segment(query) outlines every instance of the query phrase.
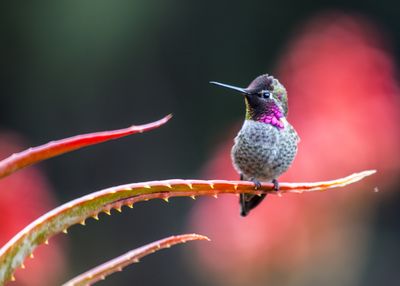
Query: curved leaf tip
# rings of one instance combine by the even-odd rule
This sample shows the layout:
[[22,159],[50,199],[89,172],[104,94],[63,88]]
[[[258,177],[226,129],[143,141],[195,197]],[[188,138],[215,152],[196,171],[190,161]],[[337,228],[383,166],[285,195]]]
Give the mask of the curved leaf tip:
[[209,238],[205,236],[196,234],[184,234],[182,235],[171,236],[146,245],[136,249],[130,251],[120,256],[98,266],[66,282],[63,286],[76,286],[91,285],[96,282],[104,279],[108,276],[118,271],[122,271],[123,268],[131,264],[139,262],[139,260],[145,256],[155,252],[162,249],[171,247],[171,246],[189,241],[198,240],[209,240]]

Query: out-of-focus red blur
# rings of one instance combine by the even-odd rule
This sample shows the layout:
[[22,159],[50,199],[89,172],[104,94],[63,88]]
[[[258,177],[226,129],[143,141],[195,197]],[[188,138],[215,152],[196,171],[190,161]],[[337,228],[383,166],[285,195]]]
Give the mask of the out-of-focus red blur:
[[[375,201],[388,196],[384,192],[394,187],[394,176],[399,174],[400,156],[399,101],[399,90],[395,80],[392,58],[384,45],[385,41],[376,27],[362,17],[328,13],[313,19],[298,32],[283,54],[275,75],[287,88],[289,95],[289,120],[296,129],[301,138],[298,155],[291,169],[279,179],[283,181],[317,181],[331,179],[366,169],[378,169],[378,174],[372,178],[340,190],[297,195],[292,194],[281,197],[271,195],[245,219],[239,216],[238,198],[230,196],[217,199],[204,199],[194,206],[190,222],[190,230],[209,236],[213,243],[209,245],[198,244],[196,253],[201,269],[210,273],[214,280],[223,285],[356,285],[367,251],[370,219]],[[227,140],[212,154],[204,172],[207,178],[239,179],[231,165],[230,152],[233,137],[240,127],[238,124],[227,136]]]
[[[0,245],[3,245],[22,229],[41,215],[55,207],[55,201],[53,197],[48,183],[40,171],[35,167],[29,167],[0,180]],[[66,266],[66,262],[62,245],[59,240],[56,238],[50,240],[50,245],[39,246],[34,252],[35,259],[27,259],[25,262],[26,269],[18,269],[15,274],[16,280],[12,285],[18,286],[26,285],[32,286],[55,285],[60,282],[60,277],[64,273]],[[16,152],[23,150],[22,144],[19,136],[9,133],[1,132],[0,139],[0,159],[4,158]]]

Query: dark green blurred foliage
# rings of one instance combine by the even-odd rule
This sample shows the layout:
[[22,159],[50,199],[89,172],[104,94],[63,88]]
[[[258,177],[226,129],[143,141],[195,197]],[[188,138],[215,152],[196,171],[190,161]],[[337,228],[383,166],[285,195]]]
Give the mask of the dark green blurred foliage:
[[[82,133],[122,127],[152,121],[172,112],[175,116],[170,123],[158,130],[83,150],[42,163],[42,167],[50,177],[60,203],[64,202],[98,189],[123,183],[156,179],[196,177],[199,169],[222,130],[243,115],[243,107],[239,98],[228,100],[208,84],[209,79],[245,86],[255,76],[264,72],[273,72],[275,64],[288,41],[306,19],[320,12],[333,9],[362,14],[378,24],[390,36],[396,57],[399,53],[400,25],[397,12],[400,4],[390,1],[298,1],[143,1],[73,1],[2,2],[0,8],[0,128],[15,130],[24,135],[33,147],[51,140]],[[160,238],[185,232],[185,216],[193,202],[185,199],[173,199],[169,205],[162,202],[143,203],[128,211],[109,217],[101,216],[101,223],[89,223],[86,228],[74,227],[69,234],[71,267],[69,277],[130,249]],[[130,285],[135,282],[141,285],[202,285],[182,258],[182,245],[145,259],[139,264],[106,280],[102,285]],[[363,286],[377,279],[384,271],[372,260]],[[398,200],[383,210],[377,224],[393,214],[386,209],[395,209],[400,206]],[[393,224],[384,224],[384,228],[399,228],[399,223],[392,220]]]

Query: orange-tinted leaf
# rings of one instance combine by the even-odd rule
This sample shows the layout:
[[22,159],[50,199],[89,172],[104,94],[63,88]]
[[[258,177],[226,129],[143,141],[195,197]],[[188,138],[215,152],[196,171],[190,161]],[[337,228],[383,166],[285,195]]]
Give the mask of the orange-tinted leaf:
[[[231,193],[236,194],[241,193],[258,194],[267,193],[276,194],[273,184],[265,183],[258,189],[254,190],[254,183],[245,181],[209,180],[185,180],[176,179],[172,180],[156,181],[121,185],[102,190],[71,201],[45,214],[33,222],[15,236],[5,245],[0,250],[0,285],[11,279],[16,268],[20,267],[27,256],[31,255],[36,246],[47,242],[49,238],[59,233],[64,232],[72,225],[80,223],[84,225],[86,219],[90,217],[97,219],[100,212],[108,213],[112,209],[120,210],[124,206],[132,207],[134,203],[158,198],[165,200],[171,197],[190,197]],[[377,172],[370,170],[353,174],[349,176],[335,180],[315,183],[280,183],[280,193],[293,193],[317,191],[340,187],[356,182]]]

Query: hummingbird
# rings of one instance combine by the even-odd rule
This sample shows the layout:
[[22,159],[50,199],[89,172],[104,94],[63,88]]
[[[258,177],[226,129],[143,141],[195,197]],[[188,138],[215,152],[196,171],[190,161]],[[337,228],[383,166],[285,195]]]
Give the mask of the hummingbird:
[[[240,180],[244,180],[253,181],[256,190],[261,187],[261,182],[272,182],[274,186],[274,191],[279,191],[278,177],[288,169],[292,163],[297,153],[297,146],[300,140],[295,130],[286,118],[288,113],[288,100],[286,88],[276,79],[272,75],[264,74],[257,77],[251,82],[247,88],[243,88],[213,81],[210,83],[236,91],[243,95],[246,107],[245,120],[240,130],[234,140],[234,144],[231,151],[231,157],[234,168],[240,174]],[[259,195],[245,194],[240,194],[239,202],[241,207],[241,216],[245,216],[265,198],[266,194]]]

